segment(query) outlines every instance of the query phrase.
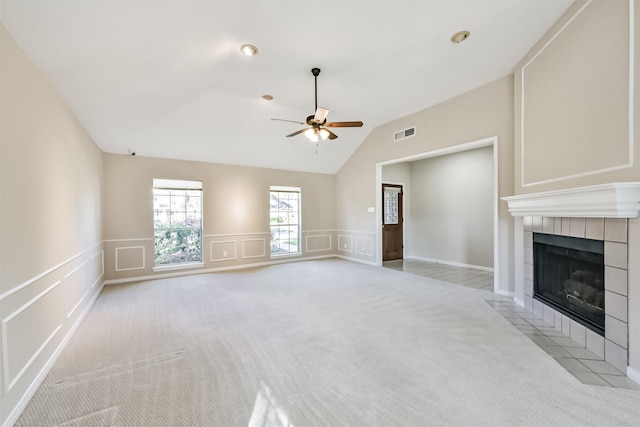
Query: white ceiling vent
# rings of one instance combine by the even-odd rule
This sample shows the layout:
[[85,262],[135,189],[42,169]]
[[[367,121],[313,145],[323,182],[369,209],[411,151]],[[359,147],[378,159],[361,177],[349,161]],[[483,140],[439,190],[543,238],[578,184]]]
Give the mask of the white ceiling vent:
[[415,136],[416,131],[416,127],[414,126],[409,128],[408,128],[394,133],[394,142],[397,142],[405,139],[411,137]]

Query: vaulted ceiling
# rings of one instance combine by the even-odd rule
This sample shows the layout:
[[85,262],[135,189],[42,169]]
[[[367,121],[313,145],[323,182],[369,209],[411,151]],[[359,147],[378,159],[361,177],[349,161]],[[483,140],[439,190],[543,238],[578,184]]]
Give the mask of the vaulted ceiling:
[[[0,20],[103,151],[126,154],[132,148],[138,155],[326,173],[335,173],[375,127],[433,105],[511,73],[514,66],[573,1],[565,0],[287,1],[155,1],[0,0]],[[302,121],[314,112],[314,80],[310,71],[314,66],[323,69],[318,79],[318,105],[330,110],[328,121],[363,120],[364,127],[334,129],[339,138],[314,144],[301,135],[288,139],[284,136],[301,128],[299,124],[270,120],[276,118]],[[449,38],[459,30],[470,30],[471,36],[464,43],[454,44]],[[251,58],[242,54],[239,47],[247,42],[257,46],[260,52]],[[261,97],[266,94],[274,96],[270,102]]]

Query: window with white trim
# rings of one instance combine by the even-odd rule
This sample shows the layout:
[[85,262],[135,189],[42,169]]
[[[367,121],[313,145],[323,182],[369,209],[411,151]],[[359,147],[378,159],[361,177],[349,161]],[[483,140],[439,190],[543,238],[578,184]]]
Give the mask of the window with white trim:
[[191,263],[202,263],[202,181],[173,180],[167,179],[153,179],[154,221],[154,250],[155,266],[176,266]]
[[271,252],[272,256],[296,254],[301,254],[300,237],[301,229],[300,225],[301,211],[301,195],[300,188],[294,187],[287,187],[271,186],[270,191],[270,218]]

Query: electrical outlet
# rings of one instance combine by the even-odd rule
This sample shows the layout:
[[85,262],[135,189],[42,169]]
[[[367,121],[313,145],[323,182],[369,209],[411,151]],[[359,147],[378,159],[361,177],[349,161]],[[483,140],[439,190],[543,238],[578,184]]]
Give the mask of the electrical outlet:
[[223,251],[223,257],[227,257],[228,254],[227,251]]
[[345,249],[347,248],[347,244],[345,242],[343,245],[344,250]]

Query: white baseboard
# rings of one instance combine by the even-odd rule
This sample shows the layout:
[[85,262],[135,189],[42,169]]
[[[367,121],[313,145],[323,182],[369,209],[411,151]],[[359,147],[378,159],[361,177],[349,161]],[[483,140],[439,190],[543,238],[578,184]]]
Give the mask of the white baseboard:
[[514,300],[514,303],[521,307],[524,307],[524,301],[520,299],[514,297],[513,302]]
[[436,259],[424,257],[412,256],[406,256],[405,259],[410,259],[440,264],[458,267],[469,268],[484,271],[490,272],[494,272],[494,268],[488,267],[469,264],[455,262]]
[[[494,293],[504,296],[514,298],[514,299],[514,303],[515,301],[514,295],[515,297],[515,293],[511,291],[499,290],[495,291],[494,292]],[[522,303],[522,307],[524,305],[523,301]]]
[[639,384],[640,384],[640,371],[636,370],[629,366],[627,368],[627,377],[631,380]]
[[128,278],[106,280],[103,284],[107,285],[127,283],[142,281],[161,279],[201,274],[205,274],[226,271],[239,270],[281,264],[285,263],[306,261],[323,259],[336,257],[336,255],[318,255],[320,256],[304,257],[298,257],[296,258],[290,257],[264,262],[212,268],[205,269],[187,270],[153,275],[128,277]]
[[100,294],[104,285],[104,281],[95,292],[90,301],[83,310],[60,343],[35,378],[17,404],[13,409],[1,427],[9,427],[15,424],[22,413],[50,371],[73,335],[87,314],[94,304],[97,298]]

